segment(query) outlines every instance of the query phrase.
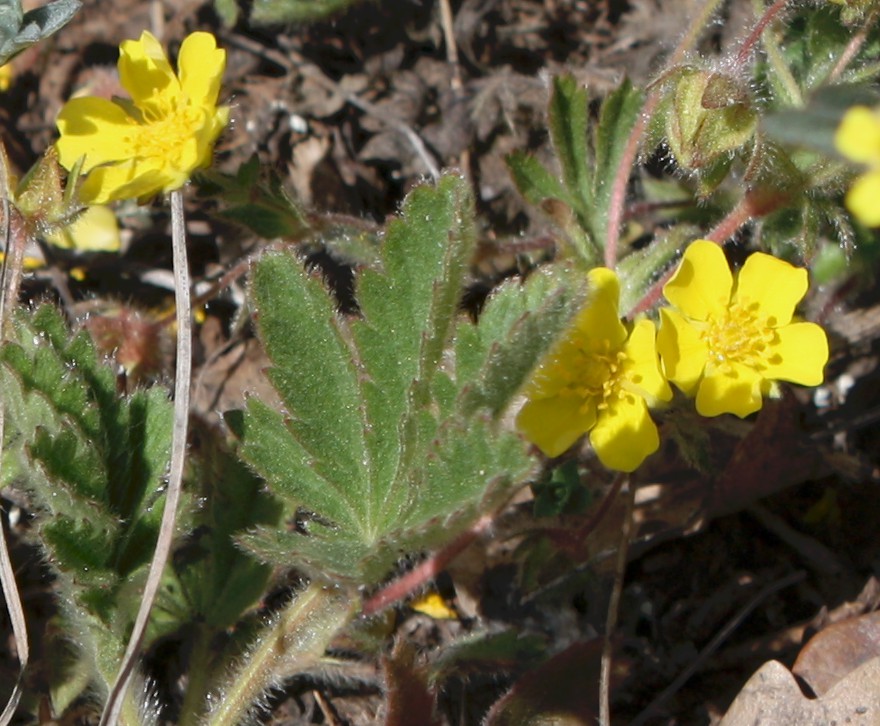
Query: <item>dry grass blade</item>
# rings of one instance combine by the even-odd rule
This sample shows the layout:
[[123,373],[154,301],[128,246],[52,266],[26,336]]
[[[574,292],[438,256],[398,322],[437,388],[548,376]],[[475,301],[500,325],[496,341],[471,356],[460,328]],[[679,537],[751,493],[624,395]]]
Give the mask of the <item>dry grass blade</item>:
[[182,192],[178,190],[171,193],[173,263],[175,278],[175,298],[177,314],[177,353],[174,398],[174,418],[172,434],[171,458],[166,499],[159,535],[141,603],[134,626],[116,681],[111,690],[99,726],[112,726],[117,723],[122,707],[125,693],[134,670],[145,634],[150,614],[171,549],[181,491],[187,441],[192,355],[192,325],[190,285],[186,248],[185,223]]
[[[10,724],[22,694],[22,681],[29,659],[29,649],[27,629],[22,603],[8,549],[5,526],[0,519],[0,582],[10,618],[19,661],[19,676],[0,717],[0,726]],[[23,239],[11,245],[11,206],[9,200],[9,178],[5,149],[0,145],[0,195],[2,193],[3,235],[5,254],[2,267],[0,299],[0,340],[5,339],[9,324],[10,312],[16,304],[20,282],[24,245]],[[0,462],[2,462],[2,452],[5,430],[5,407],[0,400]]]

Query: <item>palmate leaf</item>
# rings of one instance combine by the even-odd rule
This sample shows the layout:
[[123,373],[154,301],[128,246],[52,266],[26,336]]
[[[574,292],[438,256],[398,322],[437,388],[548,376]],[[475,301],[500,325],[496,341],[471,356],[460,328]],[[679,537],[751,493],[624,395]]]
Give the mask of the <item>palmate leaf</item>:
[[92,670],[111,678],[139,601],[125,591],[141,578],[151,558],[161,515],[161,489],[168,461],[172,413],[165,389],[142,390],[126,397],[117,395],[115,377],[110,367],[100,363],[86,332],[70,338],[66,325],[56,309],[46,305],[32,313],[20,311],[15,321],[16,339],[0,347],[0,382],[3,386],[8,454],[20,460],[18,485],[31,492],[37,515],[35,522],[39,542],[57,574],[62,608]]
[[251,287],[258,332],[273,366],[269,374],[283,404],[282,411],[251,399],[240,426],[243,455],[283,503],[289,531],[260,527],[239,539],[243,545],[268,563],[305,568],[310,574],[358,584],[373,583],[385,576],[403,554],[441,546],[485,512],[493,509],[533,472],[534,463],[519,436],[503,430],[499,418],[524,379],[576,311],[581,298],[560,281],[540,274],[524,286],[510,285],[489,301],[480,333],[458,308],[475,243],[472,202],[468,186],[458,177],[446,176],[435,187],[418,187],[407,199],[400,217],[388,224],[379,267],[361,270],[354,288],[361,316],[350,320],[340,317],[322,281],[289,253],[268,253],[254,266]]

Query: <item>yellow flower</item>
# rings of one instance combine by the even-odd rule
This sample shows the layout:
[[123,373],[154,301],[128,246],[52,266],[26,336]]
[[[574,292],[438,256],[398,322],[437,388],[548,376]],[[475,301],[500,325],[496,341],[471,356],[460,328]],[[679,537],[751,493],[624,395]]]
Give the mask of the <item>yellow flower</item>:
[[760,409],[763,395],[774,395],[779,380],[813,386],[821,383],[828,356],[827,338],[821,326],[806,322],[792,322],[795,307],[809,288],[807,271],[765,254],[757,252],[748,258],[735,282],[721,247],[709,241],[699,240],[688,247],[677,271],[664,288],[664,296],[674,307],[660,309],[661,322],[657,345],[667,377],[690,396],[696,394],[696,409],[702,416],[714,416],[728,412],[743,417]]
[[61,136],[56,145],[61,165],[69,170],[84,157],[83,172],[88,174],[79,196],[86,204],[99,204],[133,197],[143,201],[158,193],[172,191],[184,185],[194,170],[210,163],[214,143],[228,121],[229,108],[216,105],[225,64],[225,51],[218,48],[212,34],[201,32],[190,34],[181,45],[178,61],[179,75],[173,71],[159,42],[146,30],[137,41],[131,40],[121,43],[118,66],[121,83],[131,96],[131,100],[109,100],[93,97],[71,99],[61,110],[57,122]]
[[868,165],[869,170],[855,180],[846,196],[846,205],[855,217],[865,225],[873,227],[880,226],[880,109],[873,109],[863,106],[857,106],[848,110],[835,134],[835,145],[840,153],[853,161]]
[[621,321],[619,314],[619,282],[615,272],[605,268],[597,268],[588,273],[593,295],[590,302],[579,314],[573,326],[539,366],[525,389],[527,401],[517,417],[517,427],[548,456],[557,456],[569,448],[583,434],[589,432],[591,443],[600,461],[609,468],[628,472],[634,470],[660,446],[658,432],[648,413],[648,403],[671,399],[671,391],[660,370],[656,349],[654,323],[641,319],[629,331]]

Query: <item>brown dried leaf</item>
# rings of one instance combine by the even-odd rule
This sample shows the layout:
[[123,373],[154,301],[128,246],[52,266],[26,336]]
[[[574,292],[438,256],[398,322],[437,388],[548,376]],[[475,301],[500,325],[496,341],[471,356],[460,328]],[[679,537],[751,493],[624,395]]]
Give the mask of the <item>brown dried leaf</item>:
[[880,723],[880,657],[865,663],[836,684],[821,698],[809,699],[802,693],[794,676],[778,661],[768,661],[749,679],[718,726],[753,726],[757,724],[848,724],[857,726]]
[[801,651],[791,671],[802,678],[812,689],[814,693],[820,696],[825,694],[838,682],[864,663],[880,656],[880,612],[874,612],[831,625],[814,636]]

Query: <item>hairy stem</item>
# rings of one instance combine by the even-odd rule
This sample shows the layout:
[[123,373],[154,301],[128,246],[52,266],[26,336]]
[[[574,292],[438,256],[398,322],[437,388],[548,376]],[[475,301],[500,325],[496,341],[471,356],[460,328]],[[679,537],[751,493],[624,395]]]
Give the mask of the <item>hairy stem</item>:
[[762,37],[769,24],[775,20],[789,2],[789,0],[777,0],[770,7],[765,10],[760,18],[740,47],[736,60],[736,67],[740,68],[748,62],[758,42]]
[[158,591],[163,571],[170,555],[182,485],[188,427],[192,357],[192,321],[189,271],[186,251],[185,224],[182,192],[178,190],[171,193],[173,263],[175,279],[175,299],[177,315],[177,351],[171,455],[167,492],[160,529],[141,603],[116,681],[111,689],[99,726],[114,726],[118,721],[126,690],[131,679],[147,628],[150,613]]
[[216,704],[204,722],[206,726],[240,726],[268,689],[279,685],[288,677],[310,666],[322,656],[333,637],[353,616],[357,600],[353,593],[321,583],[312,583],[306,590],[299,594],[274,622],[267,627],[241,665],[229,677],[225,686],[220,689]]
[[863,24],[850,40],[838,59],[825,81],[829,85],[837,82],[852,60],[856,57],[867,41],[870,32],[877,20],[879,11],[875,8],[870,11]]
[[[627,186],[632,169],[641,145],[642,136],[662,97],[663,89],[662,84],[657,84],[647,95],[640,114],[630,133],[614,179],[609,202],[608,219],[604,256],[605,266],[612,269],[616,266],[620,228],[624,213]],[[684,59],[685,55],[696,43],[699,37],[720,4],[720,0],[705,0],[700,11],[694,15],[694,19],[658,77],[661,78]]]
[[[769,27],[770,23],[780,14],[787,4],[789,0],[777,0],[770,8],[766,9],[747,40],[743,44],[737,58],[738,66],[747,63],[752,51],[749,41],[760,37],[770,67],[778,80],[781,87],[785,94],[787,104],[796,107],[803,107],[804,100],[799,86],[783,56],[781,49]],[[763,4],[758,0],[757,5],[759,11]]]
[[206,710],[207,695],[211,681],[209,677],[213,675],[212,660],[215,656],[211,648],[211,631],[203,624],[199,624],[196,628],[193,638],[193,645],[188,661],[186,689],[178,721],[178,726],[196,726],[202,719]]

